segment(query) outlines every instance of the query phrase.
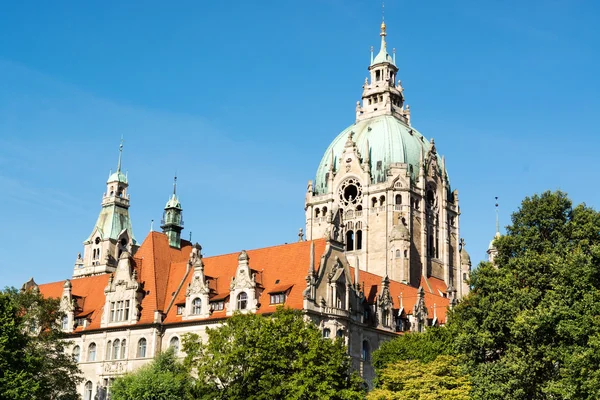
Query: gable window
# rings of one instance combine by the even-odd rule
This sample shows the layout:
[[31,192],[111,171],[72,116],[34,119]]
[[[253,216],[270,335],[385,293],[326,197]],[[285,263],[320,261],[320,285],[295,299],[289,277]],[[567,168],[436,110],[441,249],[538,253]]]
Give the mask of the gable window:
[[122,301],[111,302],[110,307],[110,322],[127,321],[129,318],[130,300],[124,300],[126,301],[120,300]]
[[237,308],[240,310],[245,310],[247,307],[248,297],[246,293],[245,292],[241,292],[237,297]]
[[177,307],[176,311],[177,315],[182,315],[184,311],[185,307],[184,305],[177,305]]
[[138,358],[142,358],[146,357],[146,352],[147,342],[145,338],[141,338],[138,343],[137,356]]
[[201,312],[201,299],[199,298],[195,298],[192,303],[192,314],[195,315],[199,315]]
[[285,301],[285,297],[286,299],[285,293],[281,292],[279,293],[272,293],[270,296],[270,304],[283,304]]
[[87,361],[91,362],[95,361],[96,357],[96,345],[95,343],[91,343],[88,347],[88,354]]

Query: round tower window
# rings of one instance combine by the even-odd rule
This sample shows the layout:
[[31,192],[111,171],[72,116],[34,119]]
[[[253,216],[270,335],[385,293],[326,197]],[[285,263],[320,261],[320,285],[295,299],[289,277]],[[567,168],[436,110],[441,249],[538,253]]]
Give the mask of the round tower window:
[[345,206],[359,204],[362,200],[362,189],[360,184],[357,179],[351,178],[344,181],[340,186],[338,192],[341,203]]

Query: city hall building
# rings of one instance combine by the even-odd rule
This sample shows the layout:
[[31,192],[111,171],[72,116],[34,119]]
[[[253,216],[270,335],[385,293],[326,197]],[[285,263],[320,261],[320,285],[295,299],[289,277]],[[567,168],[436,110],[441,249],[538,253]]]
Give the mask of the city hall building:
[[362,101],[356,103],[355,122],[334,138],[324,153],[313,180],[308,181],[304,209],[306,225],[295,243],[248,250],[239,242],[240,252],[203,258],[201,246],[182,239],[182,205],[177,198],[176,185],[165,206],[161,232],[152,231],[140,242],[135,238],[129,213],[130,201],[128,177],[122,172],[120,152],[117,168],[107,182],[99,216],[75,263],[72,277],[53,283],[37,284],[31,279],[23,288],[40,291],[46,297],[61,298],[61,308],[67,313],[61,325],[72,343],[70,349],[84,375],[80,391],[85,400],[93,399],[97,393],[108,393],[113,379],[150,362],[159,352],[173,346],[180,356],[183,336],[191,331],[205,337],[206,329],[216,327],[236,312],[271,314],[281,305],[302,311],[321,330],[325,338],[343,338],[356,368],[369,382],[375,376],[369,357],[380,344],[402,333],[444,323],[448,307],[467,294],[471,262],[460,236],[460,213],[458,192],[451,188],[444,157],[440,157],[433,139],[427,139],[411,124],[411,113],[405,99],[395,60],[386,49],[386,25],[381,24],[381,50],[370,58],[369,75],[362,87]]

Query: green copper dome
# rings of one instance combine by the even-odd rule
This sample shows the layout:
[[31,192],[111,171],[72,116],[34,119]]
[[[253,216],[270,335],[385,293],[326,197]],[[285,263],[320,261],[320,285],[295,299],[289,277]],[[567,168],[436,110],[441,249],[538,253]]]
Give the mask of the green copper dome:
[[[326,175],[330,168],[332,150],[335,164],[344,151],[344,146],[350,132],[354,132],[353,139],[364,161],[366,157],[367,141],[370,148],[369,152],[371,175],[373,184],[386,181],[386,172],[391,163],[406,163],[413,179],[418,177],[421,151],[425,157],[431,146],[429,140],[425,139],[422,134],[393,116],[382,115],[357,122],[344,130],[336,137],[327,149],[318,167],[316,177],[314,189],[317,194],[327,193],[327,180]],[[334,171],[338,167],[334,165]]]
[[127,183],[127,176],[124,174],[119,170],[116,172],[112,173],[109,177],[107,181],[107,183],[114,182]]
[[181,205],[176,195],[177,194],[173,194],[169,200],[166,204],[165,209],[176,208],[182,210]]

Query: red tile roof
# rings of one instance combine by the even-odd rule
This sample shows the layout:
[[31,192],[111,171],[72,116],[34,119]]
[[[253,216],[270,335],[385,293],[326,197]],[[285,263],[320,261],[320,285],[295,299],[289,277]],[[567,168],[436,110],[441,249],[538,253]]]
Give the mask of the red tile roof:
[[[193,268],[187,269],[187,264],[192,248],[191,242],[182,240],[182,249],[170,248],[166,235],[158,232],[150,232],[136,253],[132,263],[145,292],[141,307],[140,324],[154,323],[154,311],[166,312],[165,323],[179,323],[183,317],[177,314],[175,305],[185,303],[185,293],[193,274]],[[306,241],[246,251],[249,257],[249,265],[255,275],[258,286],[264,289],[258,299],[260,306],[257,313],[265,313],[274,312],[276,305],[270,305],[270,293],[287,291],[286,306],[297,309],[303,309],[303,292],[306,286],[305,278],[308,273],[310,261],[310,246],[314,243],[315,270],[319,267],[321,257],[325,251],[326,242],[323,238],[312,242]],[[86,329],[99,329],[105,300],[104,289],[107,285],[109,274],[72,279],[72,294],[81,298],[77,301],[83,308],[77,315],[89,315],[91,322]],[[210,286],[213,291],[210,299],[225,299],[229,294],[229,286],[238,266],[238,252],[203,258],[205,275],[210,281]],[[425,290],[425,302],[429,312],[429,318],[433,318],[433,306],[435,303],[438,320],[444,322],[449,300],[443,296],[447,287],[443,281],[435,278],[423,279],[421,285]],[[406,313],[410,315],[417,300],[417,289],[399,282],[390,281],[390,290],[393,298],[394,308],[400,308],[400,295]],[[381,290],[381,277],[364,271],[359,271],[359,280],[368,302],[373,303]],[[61,298],[64,281],[39,285],[43,296]],[[212,312],[209,319],[225,318],[226,310]],[[352,267],[350,279],[354,280],[354,271]]]

